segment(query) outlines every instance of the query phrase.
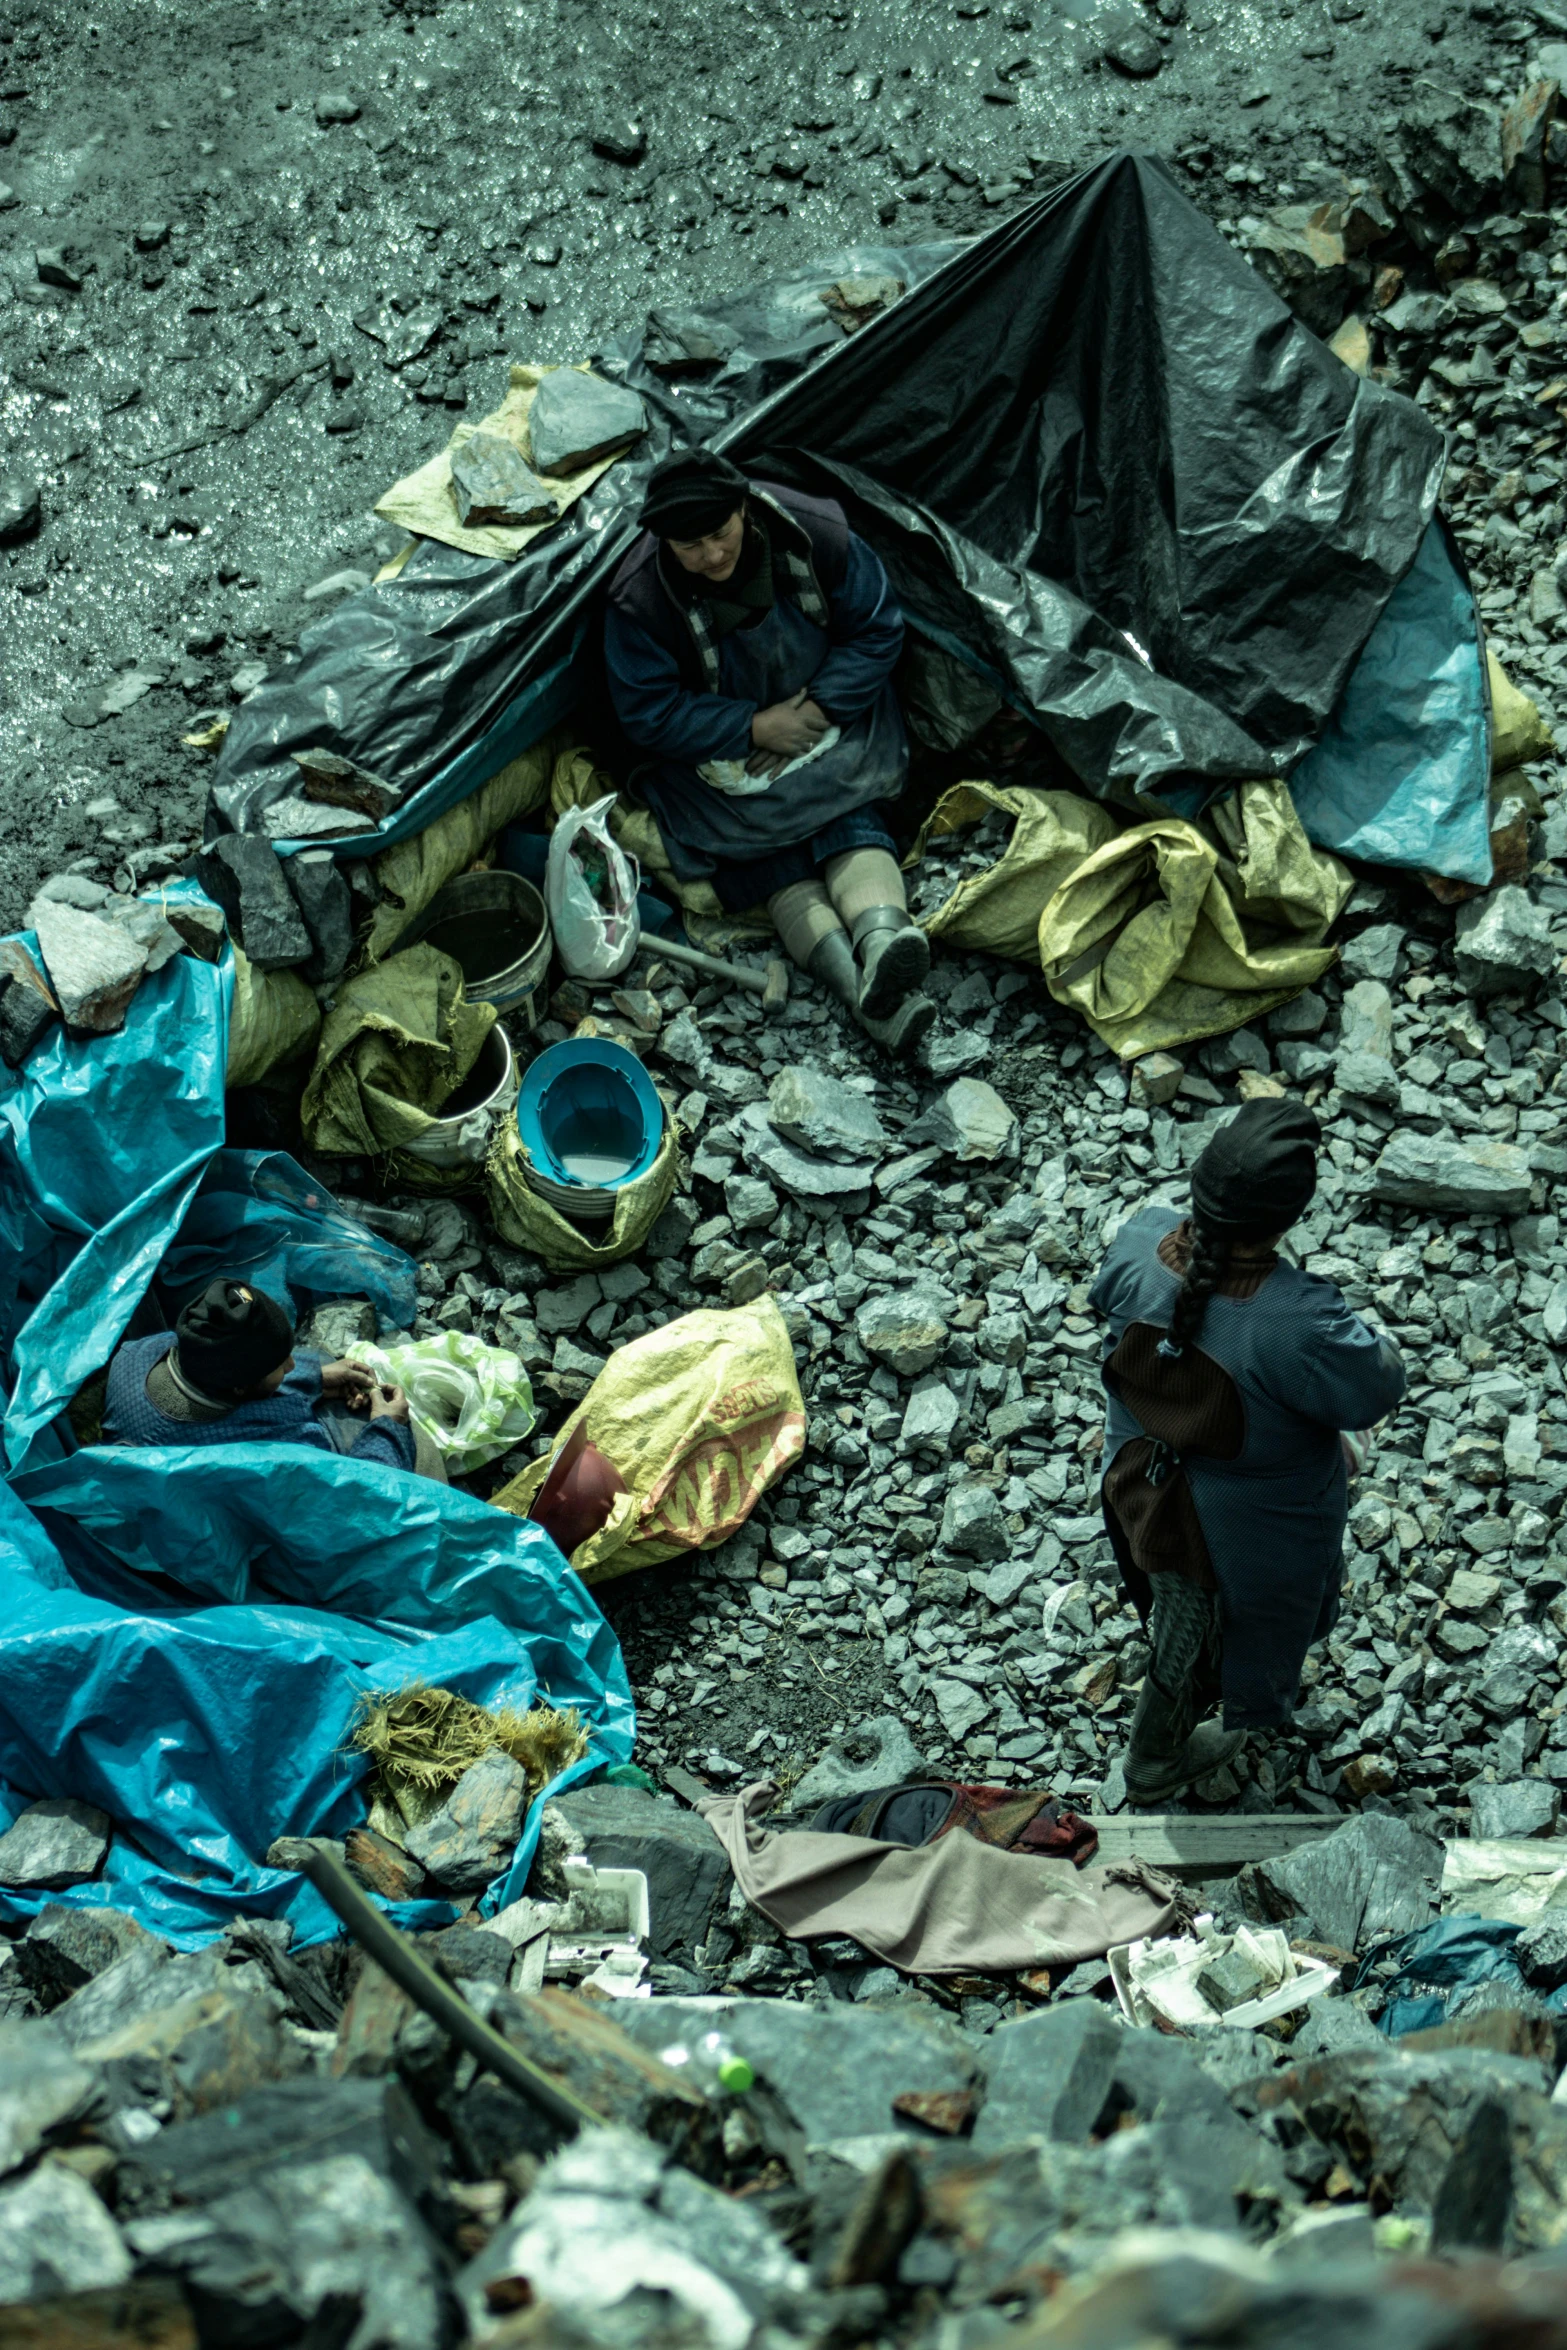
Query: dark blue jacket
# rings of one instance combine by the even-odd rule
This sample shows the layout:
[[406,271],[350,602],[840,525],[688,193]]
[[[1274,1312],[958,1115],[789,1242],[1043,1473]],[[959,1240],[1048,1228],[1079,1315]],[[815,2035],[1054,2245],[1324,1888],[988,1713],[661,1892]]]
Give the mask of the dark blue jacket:
[[[244,1442],[298,1442],[328,1451],[338,1450],[313,1408],[322,1397],[322,1356],[304,1349],[297,1354],[294,1368],[272,1395],[242,1402],[217,1420],[179,1421],[161,1412],[146,1395],[147,1372],[173,1348],[174,1334],[166,1332],[122,1344],[110,1366],[103,1426],[106,1442],[140,1446],[199,1446]],[[416,1437],[409,1422],[380,1419],[357,1430],[349,1456],[409,1471],[414,1469]]]
[[[663,760],[699,765],[713,759],[746,759],[753,748],[750,731],[757,703],[726,696],[721,687],[724,640],[709,652],[692,628],[700,606],[667,575],[658,540],[646,533],[624,561],[609,590],[605,643],[611,695],[622,727],[632,744]],[[775,484],[756,483],[774,556],[774,592],[791,598],[826,631],[830,648],[811,680],[811,694],[831,719],[844,727],[870,709],[886,685],[903,643],[903,619],[878,557],[850,531],[840,506]]]

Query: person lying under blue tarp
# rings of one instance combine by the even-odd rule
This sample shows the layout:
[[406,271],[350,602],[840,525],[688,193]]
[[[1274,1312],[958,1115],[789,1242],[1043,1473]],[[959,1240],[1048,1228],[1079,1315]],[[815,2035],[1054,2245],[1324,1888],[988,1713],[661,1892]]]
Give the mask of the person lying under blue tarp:
[[[104,1420],[105,1442],[142,1446],[228,1444],[251,1441],[298,1442],[407,1471],[425,1468],[403,1389],[380,1386],[363,1366],[347,1361],[326,1362],[314,1351],[294,1349],[294,1327],[282,1306],[258,1286],[219,1278],[188,1303],[178,1316],[175,1330],[125,1342],[110,1365]],[[323,1414],[319,1406],[335,1401],[353,1411],[368,1409],[369,1424],[357,1429]]]

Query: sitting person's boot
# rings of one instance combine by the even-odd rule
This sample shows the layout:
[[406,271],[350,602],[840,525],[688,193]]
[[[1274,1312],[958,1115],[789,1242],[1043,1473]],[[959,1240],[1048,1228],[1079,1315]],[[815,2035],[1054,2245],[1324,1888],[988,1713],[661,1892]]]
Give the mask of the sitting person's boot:
[[886,1050],[893,1053],[910,1052],[928,1032],[936,1017],[936,1005],[923,995],[907,994],[884,1019],[868,1016],[863,1005],[860,969],[848,933],[840,928],[819,939],[810,954],[807,969],[848,1009],[868,1035]]
[[857,1006],[868,1022],[888,1020],[908,996],[920,988],[929,971],[931,957],[928,937],[902,906],[876,906],[858,915],[852,923],[852,941],[862,972]]

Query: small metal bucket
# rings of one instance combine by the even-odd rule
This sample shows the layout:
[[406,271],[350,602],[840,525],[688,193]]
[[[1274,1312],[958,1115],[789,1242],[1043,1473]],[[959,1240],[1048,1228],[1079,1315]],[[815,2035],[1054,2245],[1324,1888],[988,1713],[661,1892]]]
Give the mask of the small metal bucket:
[[401,1155],[437,1169],[454,1172],[482,1163],[498,1122],[510,1113],[516,1098],[519,1079],[511,1043],[499,1021],[489,1031],[469,1075],[443,1106],[442,1114],[419,1139],[399,1145]]
[[531,1030],[538,1024],[538,1001],[549,971],[553,942],[544,899],[531,882],[505,869],[462,874],[444,887],[397,941],[398,950],[423,942],[452,957],[463,973],[465,995],[471,1000],[493,1003],[500,1011],[521,1013]]

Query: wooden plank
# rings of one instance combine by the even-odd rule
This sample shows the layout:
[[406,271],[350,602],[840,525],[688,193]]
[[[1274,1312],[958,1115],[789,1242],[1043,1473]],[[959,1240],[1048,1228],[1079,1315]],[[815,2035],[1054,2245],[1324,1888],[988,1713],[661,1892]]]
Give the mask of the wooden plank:
[[1343,1817],[1290,1814],[1276,1815],[1242,1813],[1225,1815],[1152,1814],[1089,1815],[1100,1840],[1096,1863],[1114,1863],[1135,1857],[1178,1875],[1213,1876],[1236,1870],[1248,1862],[1281,1856],[1344,1825]]

